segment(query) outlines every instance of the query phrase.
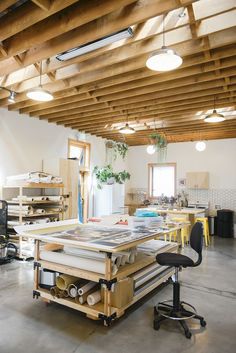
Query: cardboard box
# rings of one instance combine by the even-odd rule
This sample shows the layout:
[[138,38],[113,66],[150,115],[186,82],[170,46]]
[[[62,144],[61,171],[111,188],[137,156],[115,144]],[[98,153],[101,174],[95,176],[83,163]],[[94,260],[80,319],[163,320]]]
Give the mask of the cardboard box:
[[[133,278],[125,278],[116,283],[114,287],[114,292],[111,292],[111,303],[112,307],[119,308],[121,308],[131,302],[133,298],[134,292],[133,282]],[[104,302],[104,289],[102,289],[102,302]]]

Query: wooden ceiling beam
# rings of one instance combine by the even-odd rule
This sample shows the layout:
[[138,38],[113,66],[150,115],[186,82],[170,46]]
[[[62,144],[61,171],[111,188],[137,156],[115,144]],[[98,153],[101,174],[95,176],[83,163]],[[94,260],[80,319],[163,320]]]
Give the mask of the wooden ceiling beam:
[[31,2],[27,2],[8,14],[2,17],[0,23],[0,40],[2,41],[18,33],[51,15],[62,10],[68,6],[76,2],[78,0],[65,0],[63,1],[55,1],[53,2],[49,11],[44,11],[40,8]]
[[15,4],[17,1],[18,0],[3,0],[5,1],[0,1],[0,13],[3,12],[11,6]]
[[[116,10],[134,2],[136,0],[125,0],[113,1],[109,0],[99,1],[95,0],[89,1],[85,0],[74,1],[74,4],[63,11],[63,13],[56,14],[45,20],[37,23],[26,30],[18,33],[5,41],[8,51],[9,56],[14,55],[17,53],[28,50],[37,45],[43,45],[44,42],[64,34],[90,22],[96,20],[97,17],[106,15]],[[75,46],[77,46],[80,42],[79,40]]]
[[[27,66],[36,62],[53,56],[59,53],[75,47],[80,43],[81,45],[102,37],[123,29],[131,25],[143,22],[151,17],[156,16],[165,12],[169,12],[177,7],[181,7],[181,5],[177,6],[176,1],[172,0],[167,0],[163,2],[162,0],[140,0],[120,10],[114,11],[113,13],[100,17],[95,20],[67,32],[47,42],[47,41],[36,48],[28,50],[24,63]],[[11,67],[11,72],[18,68]],[[121,3],[114,0],[111,2]],[[1,65],[0,66],[0,76],[1,74]],[[100,16],[98,12],[96,16]],[[44,11],[44,14],[49,13]],[[191,3],[192,1],[187,2]]]
[[54,0],[31,0],[31,1],[42,9],[42,10],[47,11],[50,9],[51,3]]
[[[205,110],[211,110],[213,106],[211,101],[206,103],[199,104],[194,104],[190,107],[183,107],[180,109],[171,108],[167,110],[154,109],[151,111],[146,111],[135,113],[130,112],[128,115],[128,120],[130,123],[139,119],[148,119],[152,118],[159,122],[167,118],[170,119],[179,115],[180,116],[190,114],[196,114],[196,117],[206,115],[206,111],[204,115]],[[225,107],[234,107],[230,109],[234,109],[235,102],[235,98],[233,103],[226,99],[223,99],[216,103],[216,107],[224,110]],[[114,118],[116,117],[111,117],[109,123],[121,123],[126,120],[124,114],[122,119],[122,117]],[[73,122],[75,123],[69,122],[65,122],[64,120],[63,125],[67,126],[79,126],[79,121]],[[100,120],[101,125],[106,124],[107,120]],[[95,127],[99,122],[94,119]],[[81,125],[83,125],[83,121]]]
[[[67,111],[63,111],[49,114],[45,114],[40,116],[41,119],[46,119],[50,121],[59,121],[61,116],[62,119],[73,120],[73,115],[77,115],[78,116],[81,110],[81,108],[79,112],[77,109],[70,109],[72,110],[67,109]],[[112,112],[118,114],[119,110],[119,109],[123,109],[127,110],[127,107],[124,105],[120,106],[122,107],[117,107],[117,101],[114,105],[113,103],[114,112]],[[200,91],[202,90],[204,93],[204,88],[212,88],[207,81],[207,86],[199,85],[194,89]],[[147,97],[142,95],[137,97],[137,101],[147,100],[153,97]],[[186,93],[186,89],[179,88],[179,94],[188,95],[188,93]],[[94,119],[95,117],[105,113],[104,111],[100,113],[101,112],[96,112],[96,110],[95,109],[93,115]],[[136,101],[134,105],[130,105],[129,101],[125,100],[125,102],[123,101],[121,102],[131,106],[128,109],[132,108],[136,106]],[[219,83],[223,81],[216,80],[216,87],[221,87],[221,83]],[[82,118],[83,117],[87,118],[87,115],[83,112],[80,114]],[[236,83],[236,77],[231,81]],[[167,98],[169,95],[167,90],[165,97],[166,96]],[[158,98],[158,94],[156,94],[155,98]],[[233,85],[232,90],[234,90],[234,86]],[[187,90],[191,91],[189,88]],[[172,92],[172,96],[173,94],[175,92]],[[170,90],[168,91],[172,91],[174,90]],[[90,111],[90,115],[91,117],[91,113]],[[222,91],[223,93],[223,88]]]

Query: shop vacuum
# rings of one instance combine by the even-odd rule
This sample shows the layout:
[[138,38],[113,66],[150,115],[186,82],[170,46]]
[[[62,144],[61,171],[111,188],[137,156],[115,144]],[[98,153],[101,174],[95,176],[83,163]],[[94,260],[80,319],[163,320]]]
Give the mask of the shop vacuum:
[[7,232],[7,221],[8,209],[7,202],[2,200],[0,200],[0,265],[6,263],[11,262],[16,256],[18,248],[13,244],[9,242],[9,238]]

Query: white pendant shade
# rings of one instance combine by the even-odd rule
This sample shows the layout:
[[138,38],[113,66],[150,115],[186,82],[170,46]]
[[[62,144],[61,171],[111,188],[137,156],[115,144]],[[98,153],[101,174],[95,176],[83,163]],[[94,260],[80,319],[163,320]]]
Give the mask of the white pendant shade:
[[131,128],[127,122],[126,125],[118,130],[120,131],[119,132],[123,134],[131,134],[135,133],[135,131],[132,127]]
[[151,155],[155,153],[156,151],[156,149],[154,145],[151,145],[147,146],[147,150],[146,148],[147,153]]
[[161,49],[151,54],[149,58],[147,60],[146,65],[149,69],[162,72],[173,70],[177,68],[181,65],[183,61],[181,57],[173,50],[164,46]]
[[224,115],[222,114],[217,113],[216,109],[214,109],[212,113],[212,114],[209,115],[205,117],[204,121],[210,123],[215,123],[224,121],[225,119]]
[[49,91],[45,90],[41,87],[39,85],[39,87],[32,89],[26,93],[27,97],[31,99],[36,101],[40,101],[44,102],[53,100],[53,96]]
[[195,146],[196,150],[200,152],[204,151],[206,148],[206,143],[202,141],[198,141]]

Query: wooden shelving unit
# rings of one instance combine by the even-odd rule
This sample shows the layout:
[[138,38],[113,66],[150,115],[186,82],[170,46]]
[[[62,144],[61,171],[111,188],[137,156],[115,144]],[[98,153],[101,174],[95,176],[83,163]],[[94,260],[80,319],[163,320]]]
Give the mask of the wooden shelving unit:
[[[24,201],[24,196],[28,196],[28,195],[24,195],[25,191],[27,193],[27,189],[34,190],[32,189],[38,190],[40,189],[41,196],[45,196],[45,190],[52,189],[59,190],[59,195],[63,194],[64,185],[51,183],[52,184],[40,183],[26,183],[28,184],[14,185],[9,185],[3,186],[3,198],[5,198],[8,204],[9,205],[15,205],[19,206],[19,214],[15,214],[8,210],[8,221],[12,220],[18,222],[20,226],[26,221],[30,221],[39,218],[57,217],[59,221],[64,219],[64,200],[60,201],[43,200],[31,201]],[[28,249],[24,250],[25,245],[29,246],[29,240],[26,241],[23,236],[17,236],[19,252],[18,255],[20,259],[26,259],[29,257],[33,257],[33,253],[34,249],[32,244],[32,252]],[[52,206],[52,208],[60,205],[62,210],[57,210],[51,212],[39,213],[34,213],[25,215],[23,211],[22,206],[30,206],[40,208],[47,206]],[[18,197],[20,200],[7,200],[5,197],[6,190],[11,190],[11,195],[14,189],[14,197]],[[13,231],[13,227],[8,227],[8,232],[10,236],[15,236]],[[34,197],[31,194],[30,197]],[[39,194],[34,196],[40,196]]]
[[[126,309],[135,303],[171,277],[174,272],[174,268],[163,268],[163,271],[156,276],[151,282],[147,282],[144,288],[135,293],[131,301],[121,308],[116,308],[111,305],[111,291],[109,287],[114,282],[114,291],[116,291],[116,283],[123,279],[132,276],[139,271],[146,268],[155,262],[155,256],[147,255],[139,252],[134,263],[125,265],[120,267],[116,275],[112,275],[112,264],[111,255],[122,250],[127,250],[147,241],[163,235],[162,233],[154,233],[152,236],[148,235],[144,238],[130,241],[125,244],[120,245],[115,248],[95,248],[87,243],[82,248],[93,251],[99,251],[105,253],[105,275],[102,274],[52,262],[41,260],[40,257],[41,242],[48,243],[54,243],[62,245],[68,245],[68,241],[56,236],[54,242],[50,234],[50,229],[45,227],[40,235],[41,228],[37,230],[27,231],[24,234],[35,241],[35,255],[34,278],[34,297],[40,297],[47,302],[55,302],[85,313],[87,317],[95,320],[102,319],[107,327],[114,319],[123,315]],[[85,304],[78,304],[71,298],[57,298],[52,296],[49,290],[40,287],[39,276],[39,269],[43,269],[70,275],[99,283],[103,283],[104,293],[104,301],[92,306]],[[160,252],[165,251],[178,252],[178,243],[170,243],[168,247],[164,247]],[[77,241],[71,240],[70,245],[80,249],[80,245],[75,243]],[[50,228],[55,231],[59,230],[60,225],[56,228]]]

